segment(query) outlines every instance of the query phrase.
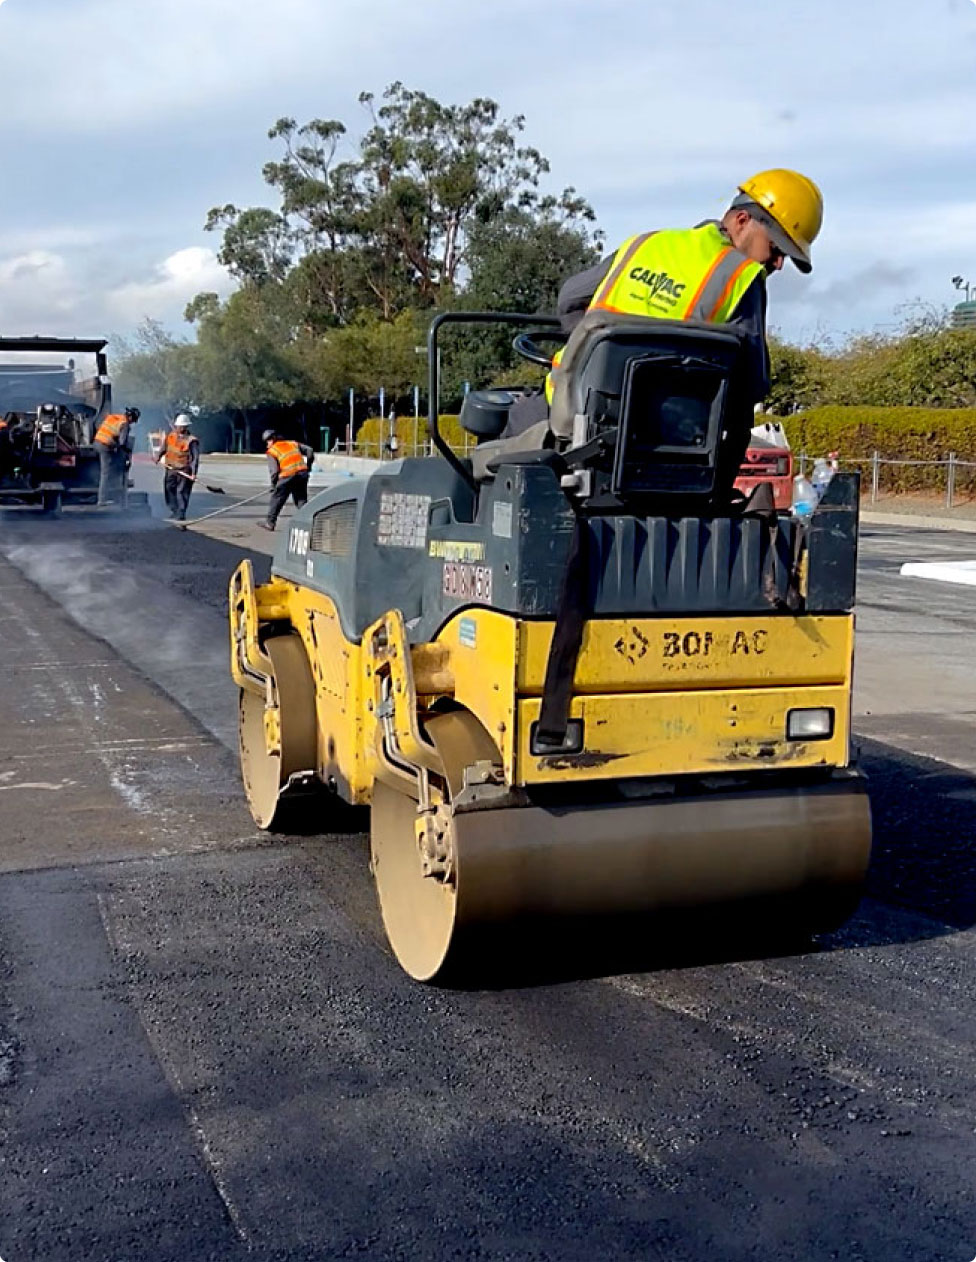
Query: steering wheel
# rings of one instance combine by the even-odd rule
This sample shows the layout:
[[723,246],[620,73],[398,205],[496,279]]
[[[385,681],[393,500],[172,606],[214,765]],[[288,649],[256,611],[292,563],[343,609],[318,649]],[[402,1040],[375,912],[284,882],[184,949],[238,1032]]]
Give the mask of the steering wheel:
[[523,358],[532,363],[548,369],[552,367],[552,356],[539,347],[538,341],[553,341],[563,344],[566,340],[566,335],[559,330],[533,329],[520,334],[515,337],[512,344],[514,350]]

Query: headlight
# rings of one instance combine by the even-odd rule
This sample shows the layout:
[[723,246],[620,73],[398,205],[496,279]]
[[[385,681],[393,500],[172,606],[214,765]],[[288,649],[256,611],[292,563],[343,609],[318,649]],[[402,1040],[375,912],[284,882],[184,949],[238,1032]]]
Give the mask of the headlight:
[[821,740],[828,739],[833,735],[835,714],[834,708],[795,709],[787,713],[787,740]]
[[790,471],[790,461],[789,457],[777,457],[776,467],[777,475],[782,476],[788,475]]

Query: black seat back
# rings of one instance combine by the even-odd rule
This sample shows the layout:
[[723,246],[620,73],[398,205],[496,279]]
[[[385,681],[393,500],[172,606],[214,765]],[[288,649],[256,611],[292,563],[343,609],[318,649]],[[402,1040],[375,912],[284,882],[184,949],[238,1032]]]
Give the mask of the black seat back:
[[594,469],[590,499],[593,508],[631,507],[655,502],[658,512],[701,512],[727,502],[749,438],[752,411],[746,384],[747,363],[743,338],[731,327],[646,319],[619,319],[605,327],[591,327],[575,355],[566,386],[574,421],[575,464]]

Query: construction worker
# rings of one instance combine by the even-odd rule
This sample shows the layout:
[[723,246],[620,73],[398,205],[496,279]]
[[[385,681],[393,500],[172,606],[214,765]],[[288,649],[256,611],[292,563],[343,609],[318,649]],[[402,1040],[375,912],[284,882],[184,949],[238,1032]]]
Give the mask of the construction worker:
[[[737,329],[747,342],[750,369],[749,408],[765,396],[769,387],[769,360],[766,342],[766,277],[782,268],[788,257],[803,274],[813,270],[809,251],[821,228],[823,212],[822,194],[810,179],[794,170],[764,170],[743,183],[720,221],[704,221],[693,228],[652,232],[630,238],[610,257],[566,281],[560,290],[557,309],[564,331],[571,334],[586,316],[588,325],[599,322],[601,312],[666,319],[720,323]],[[515,405],[504,437],[520,434],[546,414],[539,397]],[[571,368],[572,348],[580,343],[583,330],[556,355],[546,390],[547,401],[552,405],[560,388],[560,364]],[[562,436],[557,403],[553,418],[553,432]]]
[[92,442],[99,457],[100,473],[97,502],[100,507],[112,502],[109,497],[114,488],[121,491],[131,461],[132,443],[131,427],[136,424],[141,414],[137,407],[128,407],[124,412],[106,415],[101,422]]
[[298,509],[307,503],[308,482],[314,455],[312,449],[305,444],[283,439],[274,430],[268,429],[261,436],[266,445],[271,481],[271,494],[266,521],[258,523],[263,529],[274,531],[279,514],[290,496]]
[[198,473],[200,450],[199,439],[191,433],[192,421],[188,414],[182,412],[175,419],[158,453],[154,458],[154,463],[164,462],[164,498],[172,519],[185,520],[191,492]]

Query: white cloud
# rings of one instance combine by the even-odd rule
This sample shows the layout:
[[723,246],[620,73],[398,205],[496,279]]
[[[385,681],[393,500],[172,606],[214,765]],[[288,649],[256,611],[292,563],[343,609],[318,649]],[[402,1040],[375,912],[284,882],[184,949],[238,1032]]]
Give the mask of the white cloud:
[[218,261],[213,251],[202,247],[188,247],[175,252],[155,268],[154,274],[144,281],[134,281],[118,287],[107,294],[106,307],[110,314],[130,325],[136,324],[148,317],[170,324],[179,320],[188,301],[198,293],[210,291],[225,295],[234,287],[232,280]]
[[214,291],[226,296],[234,284],[211,250],[196,246],[177,250],[145,274],[146,278],[99,290],[91,281],[82,256],[67,256],[40,248],[0,259],[0,306],[4,334],[97,335],[128,331],[148,316],[174,328],[179,326],[186,303],[199,292]]
[[60,254],[41,249],[34,250],[0,259],[0,308],[5,335],[66,332],[65,321],[75,308],[78,298],[78,290],[66,261]]

